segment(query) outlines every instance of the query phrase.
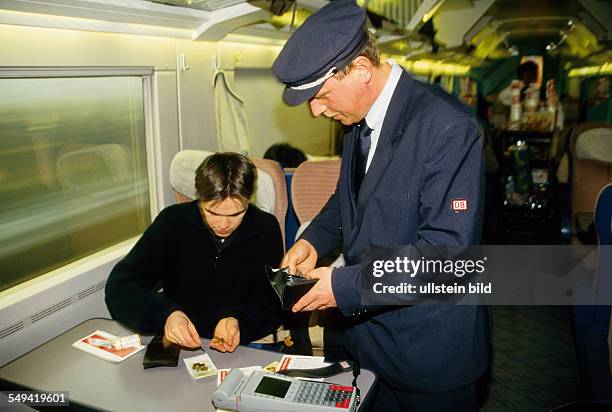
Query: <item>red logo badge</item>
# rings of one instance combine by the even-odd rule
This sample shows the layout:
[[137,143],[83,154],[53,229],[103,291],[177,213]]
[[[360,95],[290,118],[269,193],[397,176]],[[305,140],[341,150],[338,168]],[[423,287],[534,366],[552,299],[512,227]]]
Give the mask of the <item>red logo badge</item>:
[[467,211],[468,209],[468,203],[467,199],[453,199],[451,203],[452,203],[452,210],[455,212]]

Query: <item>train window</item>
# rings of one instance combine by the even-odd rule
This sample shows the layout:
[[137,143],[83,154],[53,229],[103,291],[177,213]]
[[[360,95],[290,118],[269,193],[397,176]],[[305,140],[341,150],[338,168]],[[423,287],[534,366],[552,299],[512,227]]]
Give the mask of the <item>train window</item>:
[[118,76],[114,77],[11,78],[0,79],[0,202],[0,291],[50,271],[141,233],[151,221],[146,158],[143,78],[139,76]]

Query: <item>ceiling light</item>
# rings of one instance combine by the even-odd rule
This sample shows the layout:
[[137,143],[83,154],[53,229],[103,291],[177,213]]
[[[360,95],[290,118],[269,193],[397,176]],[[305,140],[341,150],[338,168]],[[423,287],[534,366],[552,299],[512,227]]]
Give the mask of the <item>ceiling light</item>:
[[512,55],[510,56],[515,56],[519,55],[519,51],[516,45],[511,45],[507,50],[508,54]]
[[569,71],[568,77],[578,77],[600,75],[607,75],[612,74],[612,62],[607,62],[599,66],[591,66],[576,68]]
[[429,11],[425,13],[422,19],[422,22],[425,23],[429,21],[439,9],[443,2],[443,0],[435,4]]

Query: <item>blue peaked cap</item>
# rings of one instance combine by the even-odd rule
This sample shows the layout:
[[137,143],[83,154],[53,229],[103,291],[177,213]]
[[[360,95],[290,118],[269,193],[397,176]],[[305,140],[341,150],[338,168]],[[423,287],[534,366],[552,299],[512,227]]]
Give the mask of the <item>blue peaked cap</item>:
[[366,44],[368,37],[365,24],[366,20],[365,11],[356,4],[354,0],[333,0],[308,18],[293,34],[286,43],[272,66],[272,71],[279,80],[286,85],[283,95],[285,101],[290,105],[295,106],[310,100],[323,86],[326,80],[336,72],[349,65],[358,55]]

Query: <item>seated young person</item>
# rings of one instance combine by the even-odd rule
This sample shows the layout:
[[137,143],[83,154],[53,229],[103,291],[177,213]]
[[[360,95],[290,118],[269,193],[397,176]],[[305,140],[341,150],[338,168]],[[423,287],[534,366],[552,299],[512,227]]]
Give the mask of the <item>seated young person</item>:
[[186,347],[200,347],[200,335],[211,338],[211,347],[223,352],[233,352],[240,342],[247,343],[261,338],[276,330],[281,322],[280,302],[268,282],[264,265],[278,267],[283,254],[282,236],[276,218],[249,203],[256,180],[256,168],[247,157],[235,153],[217,153],[206,158],[196,171],[195,184],[199,200],[167,207],[161,212],[129,253],[113,268],[106,285],[106,303],[113,318],[133,329],[145,333],[164,333],[164,337],[171,342]]

